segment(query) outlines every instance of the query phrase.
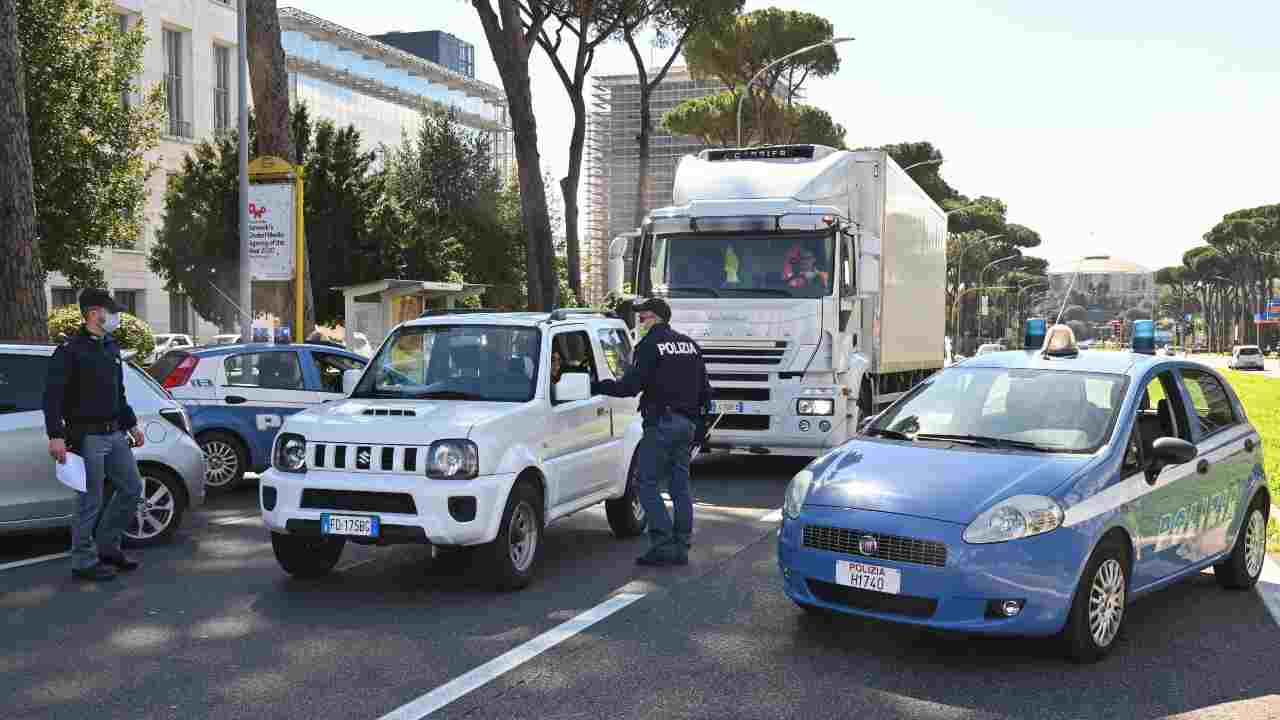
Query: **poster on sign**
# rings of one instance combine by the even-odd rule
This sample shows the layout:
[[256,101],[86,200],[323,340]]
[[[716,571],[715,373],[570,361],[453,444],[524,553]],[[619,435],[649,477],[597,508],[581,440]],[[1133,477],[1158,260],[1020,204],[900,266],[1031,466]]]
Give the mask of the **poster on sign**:
[[254,184],[250,186],[248,203],[249,219],[249,256],[251,279],[265,281],[282,281],[294,279],[294,220],[295,216],[293,183],[275,183],[270,184]]

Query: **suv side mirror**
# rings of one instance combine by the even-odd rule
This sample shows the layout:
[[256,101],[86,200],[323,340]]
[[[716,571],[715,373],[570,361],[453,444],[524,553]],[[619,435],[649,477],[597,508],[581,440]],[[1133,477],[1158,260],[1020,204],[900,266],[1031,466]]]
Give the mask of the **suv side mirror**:
[[1153,457],[1164,465],[1174,465],[1187,463],[1195,459],[1198,454],[1198,450],[1192,443],[1176,437],[1162,437],[1155,440],[1153,444]]
[[344,395],[349,395],[353,392],[357,385],[363,372],[362,370],[352,369],[348,369],[343,372],[342,377],[342,391]]
[[590,377],[587,373],[567,372],[562,375],[560,381],[554,386],[554,396],[557,403],[570,402],[586,400],[591,397],[590,388]]

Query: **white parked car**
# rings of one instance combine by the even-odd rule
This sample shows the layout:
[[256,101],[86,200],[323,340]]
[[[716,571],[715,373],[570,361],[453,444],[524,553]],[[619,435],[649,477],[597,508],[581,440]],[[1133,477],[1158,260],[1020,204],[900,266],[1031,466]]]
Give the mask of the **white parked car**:
[[194,347],[195,343],[189,335],[183,334],[162,334],[154,335],[155,346],[153,351],[147,358],[145,364],[150,365],[171,350],[178,349],[189,349]]
[[1242,345],[1233,348],[1232,358],[1229,364],[1229,368],[1236,369],[1256,369],[1261,370],[1265,369],[1264,355],[1258,346],[1254,345]]
[[[448,548],[474,548],[500,589],[524,588],[534,576],[546,524],[604,501],[614,535],[626,537],[643,533],[647,521],[635,491],[633,456],[641,431],[637,400],[590,395],[591,380],[622,376],[633,352],[625,324],[602,314],[561,310],[554,313],[504,313],[432,314],[396,327],[366,369],[343,374],[348,397],[289,416],[274,443],[271,467],[260,480],[260,501],[277,560],[286,572],[300,576],[324,575],[337,563],[346,541],[370,545],[416,543]],[[551,382],[551,353],[558,353],[563,371],[558,383]]]
[[976,351],[975,356],[978,356],[990,353],[998,352],[1002,352],[1007,349],[1004,345],[996,343],[988,343],[980,346]]
[[223,334],[218,334],[213,336],[209,344],[214,346],[221,345],[235,344],[241,342],[241,335],[238,333],[227,333]]

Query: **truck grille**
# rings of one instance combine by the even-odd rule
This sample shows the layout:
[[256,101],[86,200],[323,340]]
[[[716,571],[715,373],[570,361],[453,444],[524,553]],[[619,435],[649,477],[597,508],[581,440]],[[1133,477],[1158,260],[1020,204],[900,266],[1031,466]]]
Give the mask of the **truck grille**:
[[767,431],[770,425],[770,416],[766,415],[724,414],[714,428],[718,430]]
[[[803,543],[805,547],[850,555],[923,565],[942,567],[946,565],[947,549],[945,543],[851,529],[816,526],[804,526]],[[860,551],[860,540],[868,536],[875,538],[878,548],[874,554],[865,554]]]
[[704,361],[708,364],[756,365],[777,365],[781,362],[786,352],[787,344],[784,340],[770,343],[740,344],[705,342],[700,344],[703,354]]
[[768,387],[762,388],[720,387],[712,386],[712,398],[716,400],[755,401],[768,401],[770,398],[770,391]]
[[930,618],[936,613],[937,599],[903,595],[895,595],[848,587],[816,580],[808,579],[807,584],[811,593],[819,599],[825,602],[857,609],[916,618]]
[[401,446],[312,443],[308,451],[312,469],[357,472],[408,474],[420,474],[424,473],[423,462],[427,453],[427,448]]
[[406,493],[346,491],[305,488],[302,494],[300,507],[306,509],[336,510],[409,514],[416,514],[416,505],[412,496]]

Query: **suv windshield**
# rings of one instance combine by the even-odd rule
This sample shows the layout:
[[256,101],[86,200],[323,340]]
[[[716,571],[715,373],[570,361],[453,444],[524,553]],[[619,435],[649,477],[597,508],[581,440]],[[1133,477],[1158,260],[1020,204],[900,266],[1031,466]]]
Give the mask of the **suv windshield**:
[[830,231],[765,234],[738,233],[722,235],[711,233],[666,235],[655,237],[650,272],[654,294],[695,297],[741,297],[745,296],[815,298],[831,295],[834,280],[834,236]]
[[351,396],[355,398],[433,399],[511,402],[527,402],[534,396],[538,367],[540,333],[537,329],[506,326],[457,325],[403,326],[384,344]]
[[975,445],[1045,451],[1091,453],[1107,441],[1128,383],[1126,375],[1001,368],[966,368],[962,366],[944,370],[918,386],[904,400],[888,410],[867,428],[866,434],[913,440],[935,436]]

